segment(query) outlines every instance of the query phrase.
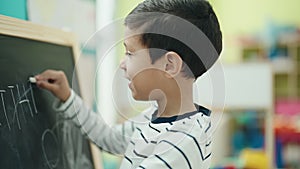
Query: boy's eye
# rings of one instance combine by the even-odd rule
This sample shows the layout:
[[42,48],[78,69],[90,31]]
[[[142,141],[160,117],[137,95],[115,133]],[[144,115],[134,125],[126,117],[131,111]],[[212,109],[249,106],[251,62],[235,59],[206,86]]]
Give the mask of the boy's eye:
[[125,55],[128,56],[132,56],[132,53],[131,53],[127,51],[126,53],[125,51]]

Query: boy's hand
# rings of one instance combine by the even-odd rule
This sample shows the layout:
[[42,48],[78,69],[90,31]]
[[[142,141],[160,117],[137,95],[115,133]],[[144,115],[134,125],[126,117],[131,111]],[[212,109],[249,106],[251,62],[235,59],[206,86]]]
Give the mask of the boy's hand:
[[64,72],[63,71],[47,70],[43,72],[42,73],[35,76],[37,86],[48,90],[51,92],[58,98],[62,101],[64,102],[68,99],[71,94],[71,93],[68,81],[66,76]]

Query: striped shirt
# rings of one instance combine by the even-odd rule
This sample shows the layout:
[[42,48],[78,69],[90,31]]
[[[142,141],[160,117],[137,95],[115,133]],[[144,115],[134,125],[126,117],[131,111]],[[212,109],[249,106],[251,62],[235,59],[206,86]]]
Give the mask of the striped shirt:
[[202,106],[197,106],[197,111],[171,117],[157,117],[157,110],[154,106],[146,110],[139,115],[120,124],[113,127],[105,123],[102,117],[88,109],[83,103],[82,99],[72,91],[71,96],[64,104],[56,101],[54,105],[57,110],[63,112],[66,117],[71,118],[87,137],[103,150],[116,154],[121,154],[124,156],[120,168],[125,169],[205,169],[209,168],[211,156],[211,132],[210,111]]

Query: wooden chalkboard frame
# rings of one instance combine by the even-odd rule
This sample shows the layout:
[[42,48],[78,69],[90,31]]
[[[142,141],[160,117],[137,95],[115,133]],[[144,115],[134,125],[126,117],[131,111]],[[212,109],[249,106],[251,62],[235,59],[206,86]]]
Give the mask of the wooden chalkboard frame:
[[[78,60],[80,55],[78,44],[76,38],[74,34],[70,32],[66,32],[62,30],[48,27],[36,24],[26,21],[6,16],[0,15],[0,34],[6,35],[33,40],[50,43],[60,45],[71,47],[73,51],[75,64]],[[94,144],[90,142],[90,149],[94,167],[96,169],[102,169],[102,165],[100,159],[100,152],[98,148]],[[81,81],[79,75],[77,74],[78,78],[79,88],[80,91]]]

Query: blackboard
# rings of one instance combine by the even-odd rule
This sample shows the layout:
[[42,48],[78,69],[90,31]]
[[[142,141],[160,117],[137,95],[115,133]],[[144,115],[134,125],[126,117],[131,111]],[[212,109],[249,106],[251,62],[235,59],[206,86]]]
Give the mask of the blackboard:
[[[52,104],[55,97],[49,92],[41,89],[28,81],[29,76],[37,74],[47,69],[63,70],[66,74],[70,83],[75,91],[80,95],[79,85],[74,67],[75,63],[73,46],[49,42],[37,40],[5,33],[10,31],[1,31],[1,27],[4,27],[0,17],[0,121],[0,168],[7,169],[75,169],[80,168],[89,169],[94,168],[93,159],[89,143],[72,121],[54,110]],[[37,32],[30,32],[31,35],[35,34],[40,37],[38,29]],[[17,22],[13,19],[13,23]]]

